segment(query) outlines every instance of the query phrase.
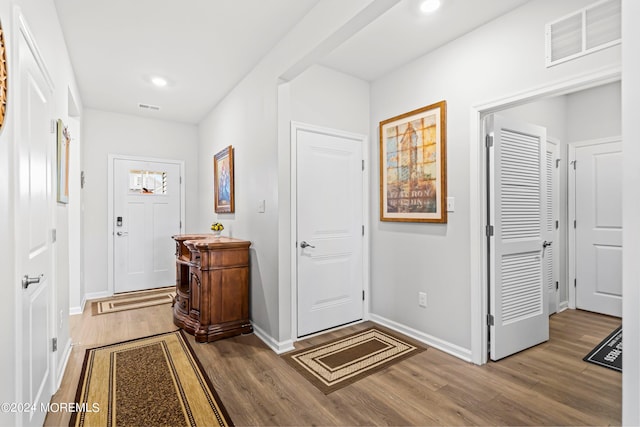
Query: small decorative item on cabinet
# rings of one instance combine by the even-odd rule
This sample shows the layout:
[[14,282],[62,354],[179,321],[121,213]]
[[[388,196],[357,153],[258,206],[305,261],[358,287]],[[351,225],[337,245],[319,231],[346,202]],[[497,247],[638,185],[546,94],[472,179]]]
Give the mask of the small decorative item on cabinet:
[[219,237],[221,234],[222,230],[224,230],[224,226],[220,223],[218,222],[211,224],[211,229],[215,237]]

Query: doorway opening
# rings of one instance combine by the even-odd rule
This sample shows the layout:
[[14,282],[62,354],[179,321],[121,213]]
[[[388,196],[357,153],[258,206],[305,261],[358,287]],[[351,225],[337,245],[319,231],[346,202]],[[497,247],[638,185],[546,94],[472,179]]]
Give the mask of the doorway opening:
[[[470,205],[472,210],[480,214],[471,218],[471,229],[475,230],[472,234],[471,269],[480,279],[480,286],[473,282],[471,291],[472,301],[472,362],[483,365],[488,359],[488,349],[489,297],[489,269],[488,238],[485,226],[488,224],[487,184],[489,171],[486,165],[484,148],[485,140],[484,117],[494,113],[517,107],[525,109],[525,105],[559,96],[568,95],[620,81],[621,76],[619,67],[580,77],[522,94],[516,97],[505,98],[475,106],[472,110],[472,135],[470,143],[470,150],[472,186]],[[559,301],[559,309],[576,307],[568,297],[566,302]],[[570,294],[568,280],[565,280],[566,294]],[[568,255],[564,255],[564,262],[568,271]],[[561,199],[560,208],[566,206]],[[562,251],[560,248],[560,259],[563,259]],[[564,159],[568,159],[568,155],[564,155]],[[560,212],[561,218],[564,212]]]

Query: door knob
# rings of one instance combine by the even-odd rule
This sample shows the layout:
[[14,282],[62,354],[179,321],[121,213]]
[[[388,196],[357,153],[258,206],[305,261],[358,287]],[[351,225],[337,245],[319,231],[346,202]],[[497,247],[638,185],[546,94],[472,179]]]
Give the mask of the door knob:
[[545,240],[542,244],[543,248],[545,248],[552,245],[552,242],[546,241]]
[[115,234],[117,234],[117,236],[127,236],[128,234],[128,232],[123,232],[119,231]]
[[39,275],[41,276],[31,277],[27,276],[29,275],[24,275],[22,279],[22,285],[23,289],[27,289],[31,284],[38,283],[40,282],[43,276],[43,274]]
[[300,247],[304,249],[305,248],[309,247],[311,248],[315,248],[315,246],[311,245],[305,241],[303,241],[300,243]]

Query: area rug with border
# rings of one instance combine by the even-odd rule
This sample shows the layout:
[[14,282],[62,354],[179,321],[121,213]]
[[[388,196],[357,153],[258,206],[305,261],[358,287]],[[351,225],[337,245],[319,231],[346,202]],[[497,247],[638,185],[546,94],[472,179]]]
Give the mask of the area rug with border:
[[583,360],[592,363],[622,372],[622,326],[617,328],[591,351]]
[[284,354],[283,358],[295,369],[309,381],[326,394],[330,393],[346,386],[402,360],[426,350],[423,346],[391,332],[373,327],[368,329],[322,344]]
[[219,397],[182,331],[166,333],[86,350],[82,371],[75,398],[75,409],[70,422],[70,426],[225,426],[233,424]]
[[91,301],[92,315],[104,314],[121,311],[142,308],[160,304],[173,303],[176,294],[175,287],[168,287],[141,291],[129,292],[116,295],[112,297],[104,298]]

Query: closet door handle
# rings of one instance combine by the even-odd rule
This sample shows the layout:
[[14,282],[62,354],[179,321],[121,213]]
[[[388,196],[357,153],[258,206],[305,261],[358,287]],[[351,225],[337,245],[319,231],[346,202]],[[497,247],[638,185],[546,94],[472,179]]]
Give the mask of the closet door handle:
[[305,248],[309,247],[311,248],[315,248],[315,246],[311,245],[305,241],[303,241],[300,243],[300,247],[304,249]]
[[40,282],[44,275],[42,273],[41,275],[33,277],[29,277],[28,275],[24,275],[22,279],[22,285],[23,289],[27,289],[31,284],[40,283]]

